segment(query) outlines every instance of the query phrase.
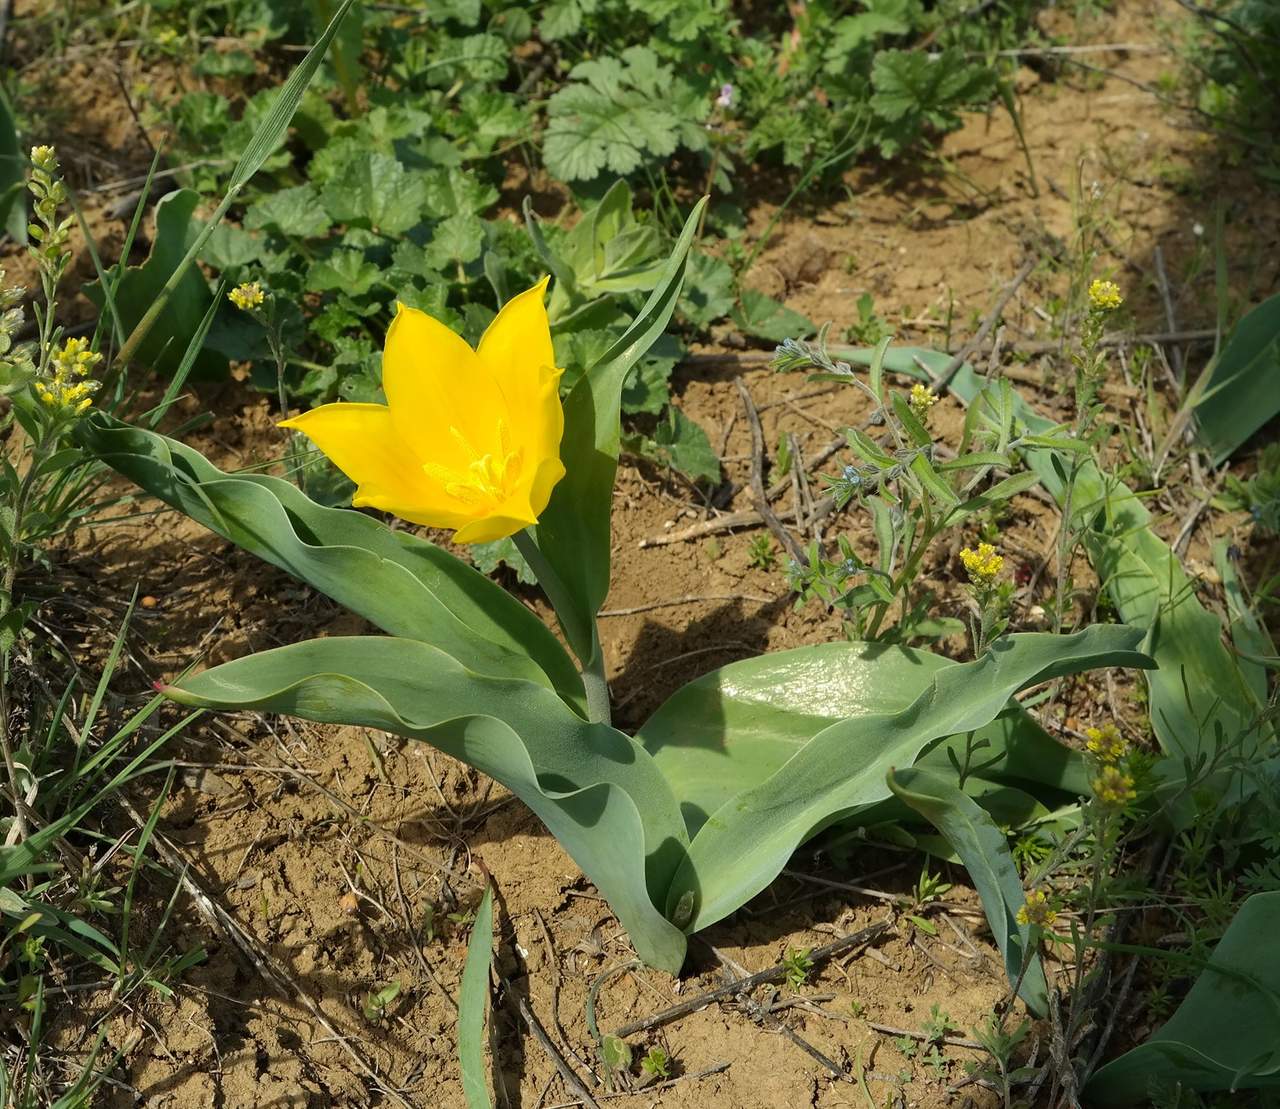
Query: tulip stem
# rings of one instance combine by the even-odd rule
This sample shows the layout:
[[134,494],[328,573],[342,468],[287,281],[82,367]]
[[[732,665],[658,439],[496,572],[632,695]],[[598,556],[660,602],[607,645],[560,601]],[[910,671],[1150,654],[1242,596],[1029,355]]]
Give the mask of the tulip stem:
[[603,650],[598,646],[593,656],[581,671],[587,701],[588,717],[592,721],[611,725],[611,714],[610,699],[605,670]]
[[[567,617],[574,611],[571,597],[561,578],[539,548],[530,530],[526,529],[514,533],[511,537],[519,552],[529,566],[560,621],[562,628],[569,628]],[[581,673],[587,701],[588,718],[593,722],[611,723],[611,714],[603,651],[593,627],[592,641],[589,656],[568,636],[582,666]]]

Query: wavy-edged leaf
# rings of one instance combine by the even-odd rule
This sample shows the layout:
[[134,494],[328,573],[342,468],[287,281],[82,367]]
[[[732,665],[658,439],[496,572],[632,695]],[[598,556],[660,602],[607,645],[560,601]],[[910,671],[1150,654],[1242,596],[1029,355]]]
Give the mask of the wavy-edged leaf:
[[668,913],[677,920],[676,908],[693,902],[692,928],[699,929],[719,920],[762,889],[778,874],[795,848],[840,816],[891,796],[884,777],[890,767],[911,765],[928,745],[942,737],[984,728],[1001,713],[1012,694],[1031,684],[1101,666],[1151,666],[1151,659],[1135,650],[1143,634],[1132,628],[1098,625],[1066,637],[1036,632],[1013,635],[997,640],[979,661],[940,668],[924,691],[904,710],[854,716],[821,730],[766,781],[740,793],[712,813],[690,843],[687,860],[676,875],[668,897]]
[[397,637],[329,637],[266,651],[215,667],[164,691],[180,703],[228,711],[252,710],[283,713],[314,721],[371,727],[427,742],[501,782],[531,808],[605,896],[645,963],[676,973],[684,958],[685,938],[658,910],[688,843],[675,799],[651,757],[629,737],[605,725],[585,722],[549,690],[532,682],[477,674],[432,645]]
[[1025,903],[1024,891],[1006,839],[987,812],[950,780],[933,771],[915,766],[888,772],[887,783],[895,796],[931,822],[958,854],[980,897],[996,943],[1004,958],[1010,982],[1019,984],[1019,995],[1035,1015],[1043,1016],[1047,1006],[1047,982],[1037,953],[1029,948],[1030,928],[1017,922],[1017,912]]
[[1280,928],[1280,891],[1251,895],[1237,912],[1206,967],[1169,1021],[1145,1042],[1099,1069],[1085,1087],[1089,1105],[1126,1107],[1145,1103],[1154,1081],[1197,1091],[1233,1091],[1280,1087],[1280,962],[1273,957],[1275,937]]
[[363,512],[319,506],[289,482],[262,474],[225,474],[191,447],[96,412],[76,426],[80,444],[147,491],[255,555],[301,579],[390,634],[429,642],[478,673],[525,678],[553,687],[568,703],[580,708],[584,702],[581,680],[569,656],[546,626],[519,601],[471,567],[430,542],[403,531],[393,531]]
[[[678,689],[643,725],[635,736],[652,755],[675,792],[691,836],[696,834],[709,815],[739,793],[763,783],[821,731],[845,719],[904,710],[928,687],[938,671],[960,664],[924,650],[869,642],[832,642],[772,653],[726,665]],[[1088,790],[1081,756],[1053,740],[1017,705],[1011,705],[972,738],[987,745],[974,754],[986,776],[1080,793]],[[948,749],[963,759],[964,737],[934,747],[925,759],[949,767]]]
[[1280,392],[1276,383],[1280,373],[1280,295],[1274,295],[1246,314],[1236,325],[1230,338],[1210,369],[1195,410],[1199,441],[1212,454],[1215,465],[1219,465],[1280,410]]
[[[1181,824],[1193,817],[1194,808],[1182,790],[1187,768],[1215,758],[1223,745],[1233,745],[1244,760],[1274,740],[1274,726],[1265,723],[1255,691],[1258,685],[1257,664],[1228,651],[1222,641],[1222,622],[1199,602],[1195,583],[1185,572],[1176,554],[1151,530],[1152,518],[1140,499],[1122,482],[1103,475],[1091,461],[1080,467],[1073,496],[1074,514],[1090,559],[1124,622],[1148,632],[1143,647],[1159,665],[1147,675],[1153,732],[1168,758],[1159,768],[1167,783],[1162,792],[1181,798],[1174,822]],[[940,374],[950,360],[948,355],[921,348],[899,347],[886,353],[885,367],[926,380],[926,372]],[[1060,504],[1064,498],[1063,478],[1054,464],[1054,450],[1031,446],[1023,452],[1028,465]],[[1199,785],[1223,796],[1246,797],[1257,788],[1251,776],[1224,768]],[[1014,393],[1011,407],[1021,430],[1044,436],[1057,428]],[[950,389],[971,405],[981,397],[985,382],[967,363],[953,377]],[[838,352],[854,363],[868,364],[873,352],[867,349]]]
[[556,609],[568,642],[585,664],[599,651],[594,619],[609,589],[612,495],[620,446],[621,394],[629,372],[663,333],[681,293],[690,248],[707,201],[704,197],[693,209],[649,298],[624,334],[579,379],[564,401],[565,430],[560,453],[566,470],[536,528],[537,544],[567,589],[571,601]]

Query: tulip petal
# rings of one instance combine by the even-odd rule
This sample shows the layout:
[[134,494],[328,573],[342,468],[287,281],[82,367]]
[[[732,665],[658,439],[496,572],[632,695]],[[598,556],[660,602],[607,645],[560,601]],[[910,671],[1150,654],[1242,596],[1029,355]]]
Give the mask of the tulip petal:
[[492,542],[512,535],[536,522],[532,519],[513,516],[493,515],[474,520],[458,530],[453,537],[453,543],[466,544]]
[[398,434],[387,405],[342,402],[323,405],[285,421],[278,426],[302,431],[358,488],[352,502],[355,507],[375,507],[411,521],[439,527],[458,527],[468,522],[474,515],[427,478],[416,455]]
[[506,408],[493,373],[460,336],[426,313],[400,304],[387,335],[383,358],[383,388],[399,434],[423,460],[464,471],[477,456],[462,449],[452,429],[460,429],[463,438],[479,455],[500,450],[496,416]]
[[[513,407],[526,399],[526,387],[538,381],[537,371],[544,367],[555,368],[555,357],[544,300],[549,278],[545,276],[538,284],[514,297],[504,305],[484,333],[477,348],[477,353],[498,380]],[[516,396],[507,391],[510,386],[516,386]]]

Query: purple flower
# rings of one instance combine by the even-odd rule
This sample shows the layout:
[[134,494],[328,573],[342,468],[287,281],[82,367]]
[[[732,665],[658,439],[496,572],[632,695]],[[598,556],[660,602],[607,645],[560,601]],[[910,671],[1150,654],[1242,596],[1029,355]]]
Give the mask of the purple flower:
[[730,83],[724,83],[721,87],[720,92],[715,102],[717,106],[726,109],[732,107],[734,94],[734,86]]

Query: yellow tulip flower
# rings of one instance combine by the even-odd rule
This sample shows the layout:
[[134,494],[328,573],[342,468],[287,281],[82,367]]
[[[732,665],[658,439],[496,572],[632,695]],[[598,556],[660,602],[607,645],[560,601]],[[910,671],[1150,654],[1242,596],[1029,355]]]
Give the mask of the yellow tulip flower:
[[537,522],[565,470],[558,454],[564,423],[557,382],[563,370],[556,368],[544,298],[548,278],[505,304],[474,349],[442,323],[401,303],[385,340],[382,381],[388,404],[338,403],[323,405],[279,424],[303,432],[357,487],[353,507],[372,507],[424,526],[453,529],[455,543],[487,542],[503,538]]

